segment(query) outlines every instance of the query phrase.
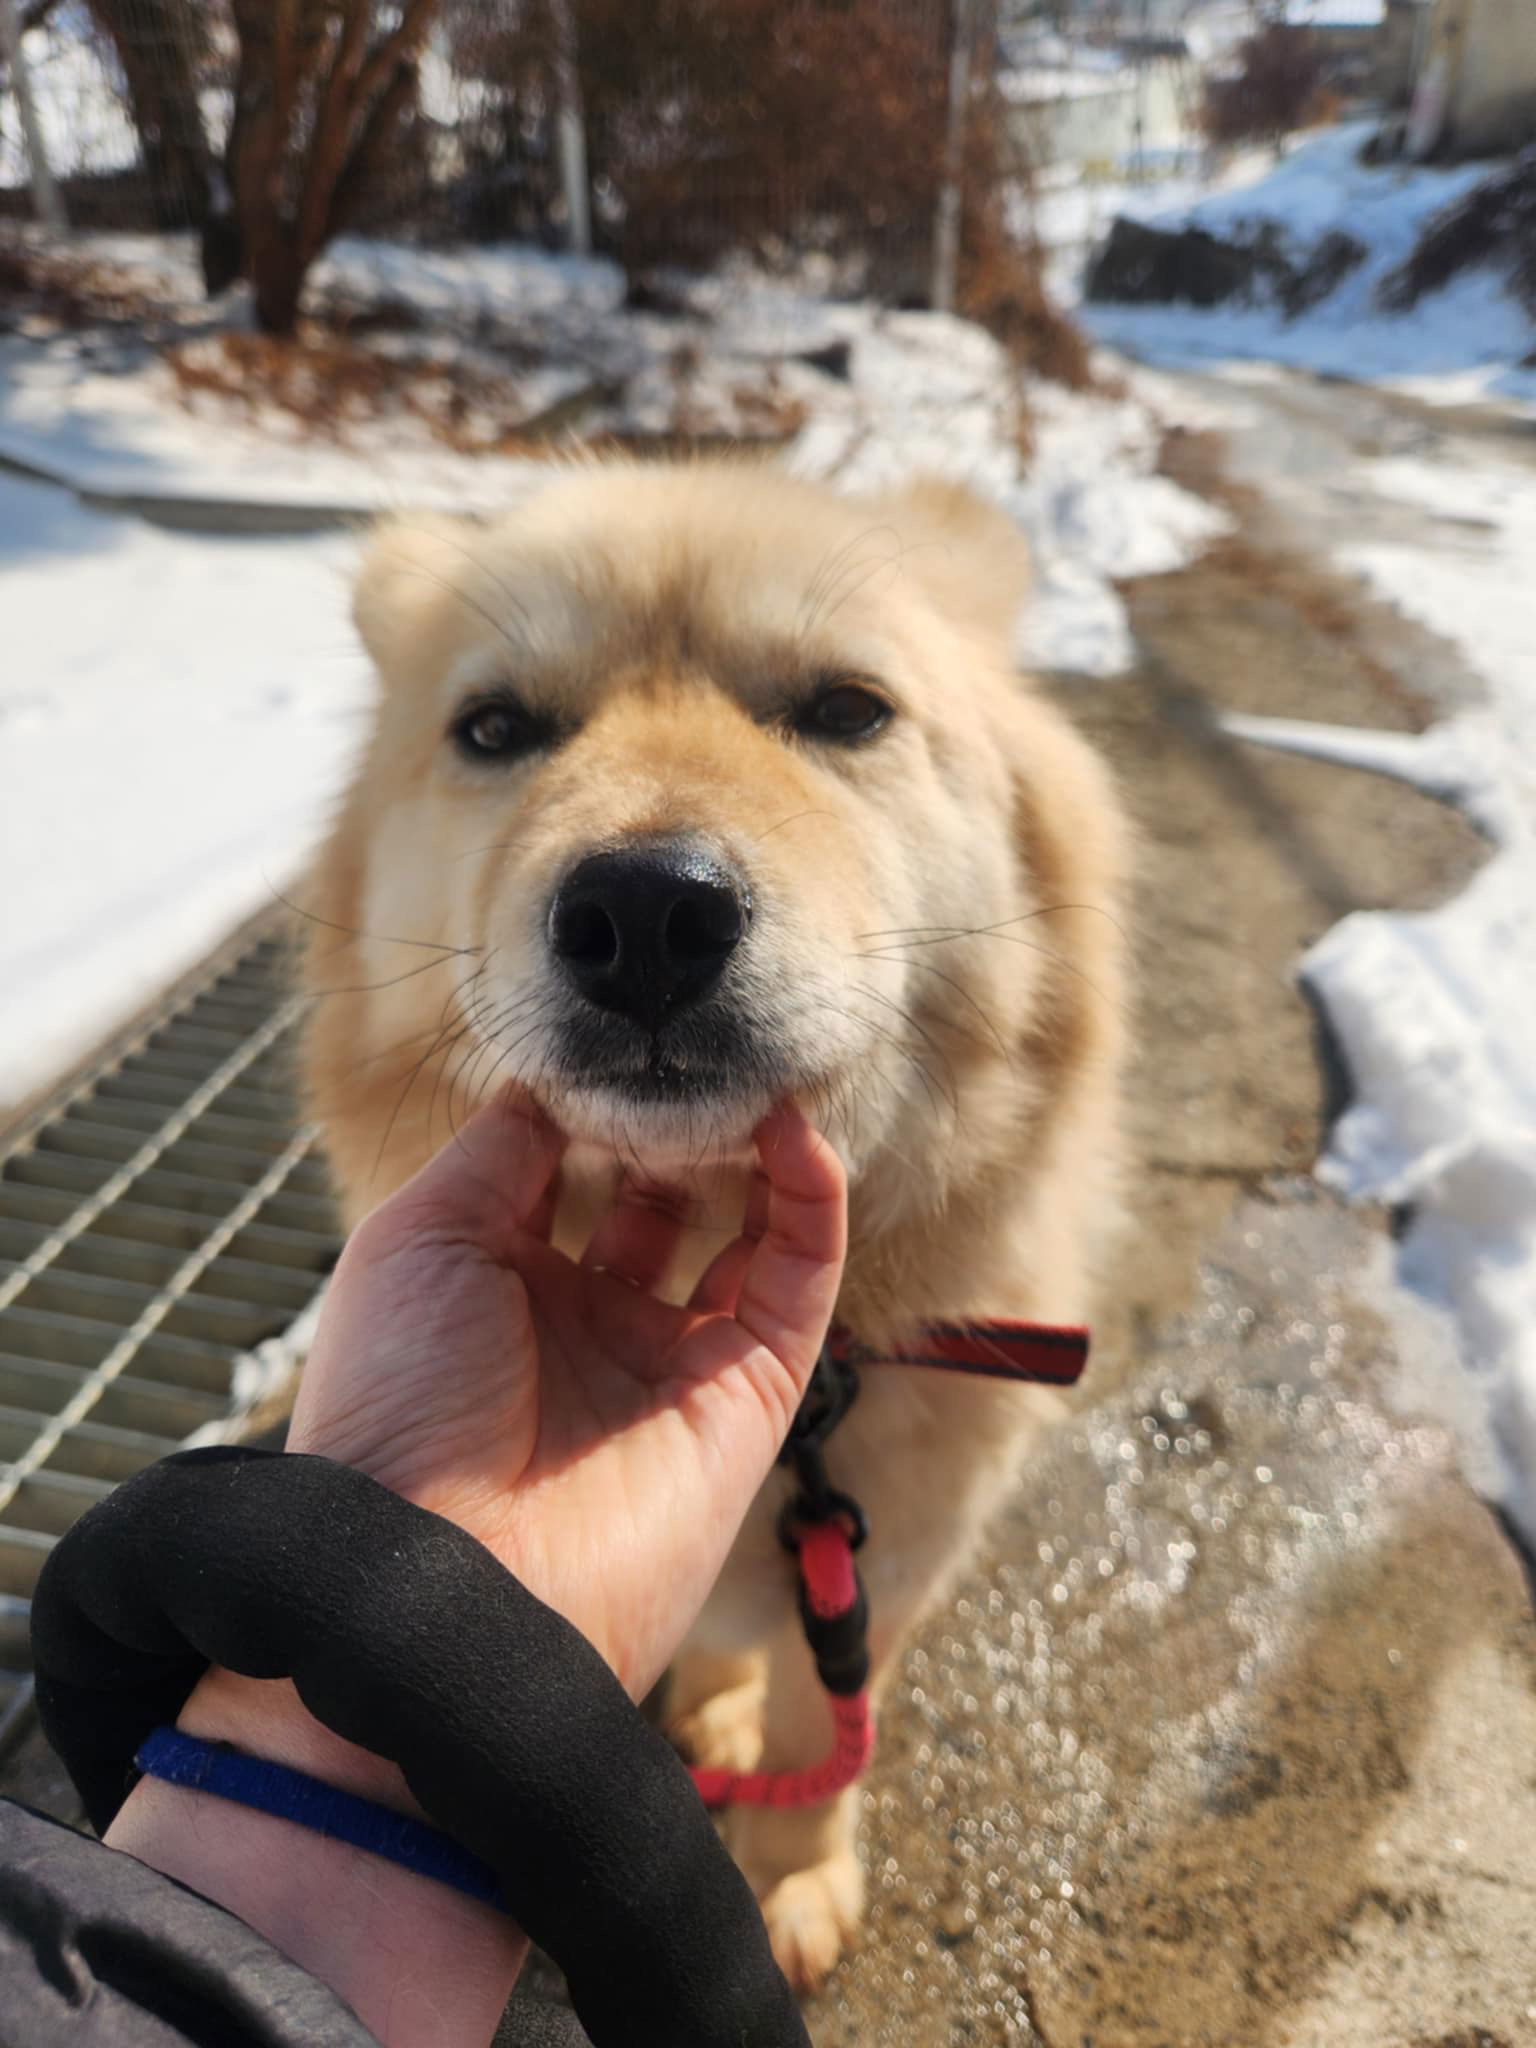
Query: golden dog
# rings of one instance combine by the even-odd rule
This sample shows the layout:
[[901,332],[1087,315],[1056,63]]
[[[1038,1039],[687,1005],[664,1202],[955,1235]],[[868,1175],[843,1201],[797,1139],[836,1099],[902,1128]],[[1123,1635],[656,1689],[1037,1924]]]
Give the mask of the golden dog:
[[[493,523],[430,519],[386,525],[372,541],[354,613],[383,685],[372,737],[310,886],[308,1090],[351,1223],[421,1166],[483,1092],[517,1076],[572,1136],[566,1239],[580,1238],[581,1177],[622,1161],[728,1208],[728,1172],[769,1103],[793,1092],[832,1134],[851,1170],[851,1247],[838,1316],[868,1346],[889,1350],[934,1318],[1086,1319],[1095,1261],[1114,1210],[1121,1019],[1120,814],[1105,771],[1063,718],[1014,674],[1009,647],[1028,569],[1016,529],[960,488],[927,481],[878,501],[854,501],[752,465],[571,466]],[[894,1366],[873,1368],[828,1453],[833,1480],[865,1504],[873,1534],[864,1556],[877,1687],[917,1617],[945,1588],[1059,1397],[1045,1391]],[[786,1481],[771,1478],[673,1676],[672,1727],[703,1761],[809,1765],[829,1748],[831,1721],[796,1623],[792,1581],[773,1529]],[[851,1793],[817,1810],[740,1810],[730,1836],[792,1980],[814,1983],[858,1927],[862,1893]],[[700,1230],[699,1264],[719,1239]]]

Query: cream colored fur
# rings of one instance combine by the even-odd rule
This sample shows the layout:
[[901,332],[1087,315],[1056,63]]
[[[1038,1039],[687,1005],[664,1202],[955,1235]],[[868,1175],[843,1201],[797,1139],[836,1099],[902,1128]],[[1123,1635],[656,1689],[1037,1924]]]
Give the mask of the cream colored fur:
[[[1059,713],[1014,673],[1009,641],[1027,581],[1023,546],[1011,524],[956,487],[925,482],[878,502],[848,500],[756,467],[590,465],[553,472],[548,485],[498,521],[401,520],[377,533],[356,589],[356,620],[383,683],[368,747],[310,883],[308,1090],[351,1222],[420,1167],[485,1091],[517,1075],[576,1136],[563,1231],[573,1242],[616,1155],[692,1181],[706,1204],[690,1257],[699,1266],[735,1224],[742,1142],[764,1101],[638,1113],[552,1073],[544,919],[554,883],[585,851],[635,832],[686,830],[722,848],[749,876],[757,911],[741,960],[741,1000],[786,1053],[804,1099],[850,1162],[852,1244],[839,1314],[864,1340],[893,1345],[925,1318],[1000,1315],[1083,1321],[1114,1200],[1122,1010],[1120,813],[1103,767]],[[919,1614],[943,1593],[1057,1402],[1050,1394],[892,1367],[873,1369],[829,1456],[834,1478],[865,1503],[873,1533],[864,1557],[881,1679]],[[761,1496],[674,1677],[673,1723],[710,1760],[805,1765],[827,1748],[831,1726],[794,1620],[791,1579],[772,1527],[785,1482],[775,1474]],[[801,1985],[829,1969],[861,1917],[853,1799],[820,1810],[735,1815],[732,1845],[760,1895],[781,1962]],[[464,699],[500,683],[561,713],[570,736],[523,764],[468,766],[444,736]],[[876,679],[898,706],[886,733],[852,748],[787,737],[778,714],[822,677]]]

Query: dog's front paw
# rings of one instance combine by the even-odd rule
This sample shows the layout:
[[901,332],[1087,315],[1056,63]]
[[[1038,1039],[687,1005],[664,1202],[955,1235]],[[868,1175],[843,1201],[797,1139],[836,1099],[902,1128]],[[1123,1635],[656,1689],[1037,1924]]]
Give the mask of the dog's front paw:
[[763,1711],[764,1687],[759,1678],[704,1699],[691,1710],[668,1718],[665,1732],[688,1760],[698,1765],[738,1772],[752,1771],[760,1760],[763,1743]]
[[818,1987],[858,1935],[863,1916],[864,1878],[856,1854],[849,1849],[813,1866],[780,1878],[759,1895],[775,1958],[796,1992],[806,1992]]

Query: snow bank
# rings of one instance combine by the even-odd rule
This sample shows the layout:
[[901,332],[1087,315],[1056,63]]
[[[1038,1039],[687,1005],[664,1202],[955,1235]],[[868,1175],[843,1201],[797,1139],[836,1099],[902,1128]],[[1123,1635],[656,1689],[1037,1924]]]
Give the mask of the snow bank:
[[1536,557],[1536,494],[1529,471],[1495,463],[1452,470],[1407,459],[1364,465],[1377,491],[1465,524],[1459,545],[1357,547],[1344,558],[1409,614],[1458,644],[1487,681],[1490,703],[1414,738],[1259,719],[1227,719],[1239,735],[1395,776],[1460,804],[1497,849],[1463,894],[1429,914],[1358,913],[1342,921],[1305,957],[1303,973],[1328,1013],[1353,1081],[1353,1102],[1332,1132],[1321,1174],[1352,1197],[1403,1206],[1411,1215],[1400,1249],[1400,1271],[1410,1284],[1451,1313],[1478,1408],[1471,1436],[1490,1424],[1502,1463],[1494,1491],[1536,1543],[1536,790],[1536,638],[1531,635],[1530,564]]
[[1495,395],[1536,404],[1536,369],[1522,364],[1536,346],[1532,323],[1494,268],[1469,270],[1401,316],[1383,314],[1375,304],[1376,287],[1410,252],[1428,220],[1487,176],[1487,163],[1445,168],[1400,165],[1366,166],[1357,159],[1372,124],[1352,121],[1300,144],[1263,179],[1142,217],[1171,229],[1192,222],[1220,236],[1273,221],[1299,251],[1335,230],[1366,244],[1368,259],[1313,309],[1289,323],[1273,305],[1214,307],[1085,305],[1082,317],[1098,337],[1146,361],[1184,367],[1255,357],[1329,375],[1392,383],[1442,403]]
[[[204,393],[187,402],[166,365],[132,336],[88,330],[0,336],[0,454],[92,495],[180,495],[227,502],[333,506],[366,514],[410,504],[489,509],[524,483],[526,464],[513,458],[457,452],[432,436],[426,424],[398,410],[386,418],[338,422],[338,439],[321,439],[280,406],[244,406]],[[458,360],[493,371],[503,396],[496,421],[504,432],[635,364],[649,339],[623,318],[624,279],[613,263],[506,244],[432,250],[346,237],[332,247],[313,273],[316,292],[348,305],[406,302],[424,323],[421,333],[380,338],[384,351],[404,340],[433,364]],[[163,302],[170,330],[188,336],[193,350],[210,347],[221,322],[204,301],[195,243],[189,235],[101,234],[74,237],[72,250],[115,266]],[[483,325],[494,345],[479,349],[471,338]]]
[[15,1101],[60,1073],[289,880],[318,827],[358,736],[369,684],[347,622],[345,580],[352,545],[344,540],[228,540],[172,535],[84,510],[64,493],[0,474],[0,874],[0,1101]]

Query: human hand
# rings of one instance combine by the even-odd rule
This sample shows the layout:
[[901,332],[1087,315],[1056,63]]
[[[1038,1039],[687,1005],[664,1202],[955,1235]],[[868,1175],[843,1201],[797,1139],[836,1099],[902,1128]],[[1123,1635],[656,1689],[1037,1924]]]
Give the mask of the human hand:
[[512,1096],[482,1111],[444,1151],[355,1231],[334,1276],[298,1396],[288,1447],[345,1461],[471,1531],[529,1588],[582,1629],[637,1698],[660,1674],[707,1595],[748,1506],[780,1447],[823,1340],[841,1276],[846,1234],[846,1185],[837,1155],[794,1106],[777,1108],[756,1132],[758,1163],[742,1234],[715,1259],[685,1307],[663,1303],[649,1290],[665,1276],[683,1227],[680,1203],[667,1192],[626,1183],[578,1264],[548,1242],[562,1138],[533,1105]]
[[[741,1236],[715,1259],[686,1308],[663,1304],[650,1290],[664,1275],[683,1225],[675,1198],[626,1186],[578,1265],[548,1242],[562,1139],[532,1106],[511,1097],[490,1108],[352,1235],[329,1291],[296,1406],[289,1447],[347,1462],[469,1530],[532,1590],[587,1634],[636,1697],[658,1676],[699,1608],[782,1441],[821,1344],[840,1280],[846,1229],[846,1186],[838,1159],[795,1108],[777,1109],[756,1133],[759,1163]],[[520,1932],[496,1910],[327,1837],[295,1831],[286,1821],[145,1777],[122,1808],[106,1839],[227,1907],[331,1986],[389,2048],[489,2039],[526,1950]],[[309,1715],[290,1681],[247,1678],[211,1668],[182,1707],[179,1726],[408,1812],[418,1811],[395,1763],[352,1745]]]

